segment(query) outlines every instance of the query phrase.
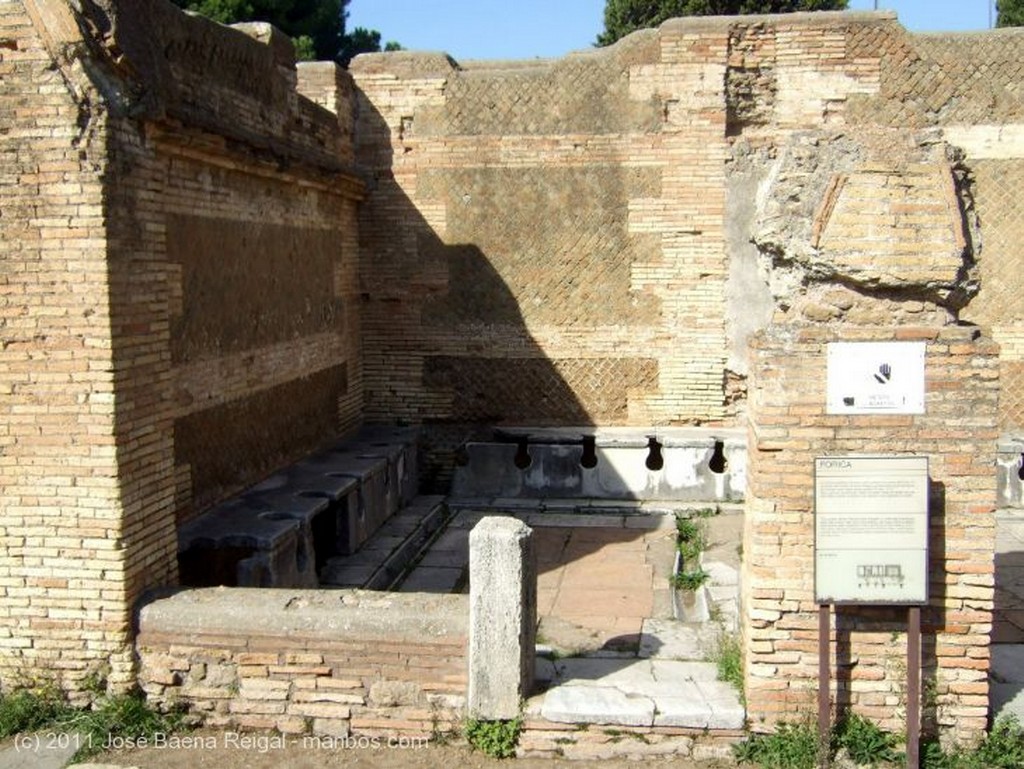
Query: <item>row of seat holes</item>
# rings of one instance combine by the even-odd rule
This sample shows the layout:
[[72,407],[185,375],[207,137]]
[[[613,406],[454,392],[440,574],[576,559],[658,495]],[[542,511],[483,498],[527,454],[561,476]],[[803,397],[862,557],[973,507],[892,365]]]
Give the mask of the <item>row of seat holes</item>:
[[[664,466],[663,445],[653,436],[648,439],[648,453],[644,465],[651,471],[661,471]],[[592,436],[585,436],[582,440],[583,450],[580,461],[581,468],[591,469],[597,466],[596,439]],[[724,453],[724,441],[714,441],[712,456],[709,461],[709,469],[716,474],[724,473],[728,463]],[[532,463],[527,439],[523,438],[517,441],[517,450],[514,456],[514,465],[521,470],[528,469]],[[468,464],[468,456],[464,449],[457,453],[456,460],[458,464]],[[1024,454],[1022,454],[1022,468],[1020,473],[1024,480]]]

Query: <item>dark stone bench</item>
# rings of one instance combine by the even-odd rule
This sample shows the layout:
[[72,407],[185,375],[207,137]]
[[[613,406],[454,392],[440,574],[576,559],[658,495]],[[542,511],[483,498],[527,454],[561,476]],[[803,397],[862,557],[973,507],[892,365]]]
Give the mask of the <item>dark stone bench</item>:
[[391,516],[414,498],[417,491],[416,431],[410,428],[366,427],[354,439],[342,441],[285,468],[234,497],[224,501],[178,529],[181,584],[192,586],[216,585],[306,588],[319,586],[318,574],[329,557],[352,554]]

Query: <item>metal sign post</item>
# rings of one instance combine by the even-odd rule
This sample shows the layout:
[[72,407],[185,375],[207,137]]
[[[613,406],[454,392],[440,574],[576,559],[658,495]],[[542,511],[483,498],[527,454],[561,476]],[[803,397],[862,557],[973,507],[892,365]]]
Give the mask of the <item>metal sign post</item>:
[[869,606],[900,605],[908,606],[907,660],[907,768],[918,769],[919,759],[921,670],[921,606],[928,602],[928,458],[915,456],[828,456],[815,459],[815,599],[819,606],[819,736],[821,747],[820,766],[828,766],[827,747],[831,725],[830,694],[830,606],[853,605]]
[[921,610],[919,606],[911,606],[908,611],[908,634],[907,671],[908,675],[907,696],[907,744],[906,749],[907,769],[919,769],[921,668]]
[[822,603],[819,607],[819,682],[818,705],[818,756],[819,766],[823,769],[827,769],[829,762],[829,747],[831,727],[830,690],[830,606]]

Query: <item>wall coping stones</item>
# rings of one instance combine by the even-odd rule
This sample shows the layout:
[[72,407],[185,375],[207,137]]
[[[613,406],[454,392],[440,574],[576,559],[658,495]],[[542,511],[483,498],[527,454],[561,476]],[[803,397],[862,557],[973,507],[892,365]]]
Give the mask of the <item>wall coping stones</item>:
[[461,642],[468,635],[469,621],[468,596],[460,595],[386,593],[358,590],[296,590],[217,587],[185,590],[169,597],[159,598],[144,605],[139,612],[140,643],[144,644],[147,633],[244,637],[269,635],[285,637],[300,635],[307,638],[342,641],[349,638],[416,641],[426,637],[435,641],[450,638],[453,643]]

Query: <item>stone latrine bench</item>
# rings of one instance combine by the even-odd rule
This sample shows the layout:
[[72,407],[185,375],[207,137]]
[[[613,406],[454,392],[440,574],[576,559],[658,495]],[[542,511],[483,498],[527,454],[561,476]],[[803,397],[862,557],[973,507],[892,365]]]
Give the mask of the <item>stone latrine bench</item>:
[[181,583],[188,586],[214,586],[317,588],[319,571],[330,557],[354,553],[387,519],[412,500],[417,491],[417,433],[411,428],[367,427],[353,439],[337,443],[286,468],[220,504],[179,528],[179,563]]
[[997,475],[998,503],[1000,507],[1009,508],[1024,508],[1024,438],[1004,435],[1000,438],[997,451]]
[[520,428],[496,430],[493,441],[467,443],[455,470],[452,489],[453,498],[599,500],[607,504],[629,501],[702,502],[742,502],[746,481],[746,431],[731,429],[678,428],[564,428]]

